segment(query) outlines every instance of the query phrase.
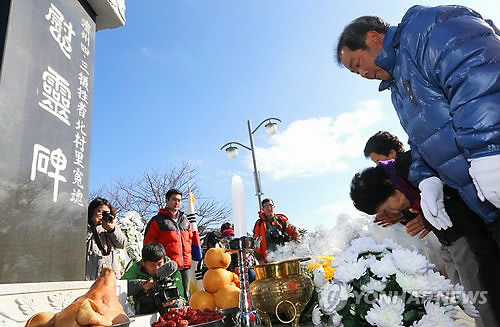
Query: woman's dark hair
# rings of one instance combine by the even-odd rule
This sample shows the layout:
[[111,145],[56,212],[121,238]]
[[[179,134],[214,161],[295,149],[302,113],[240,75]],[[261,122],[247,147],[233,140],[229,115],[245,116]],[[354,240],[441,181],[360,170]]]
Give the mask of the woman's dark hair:
[[396,154],[400,154],[404,152],[404,147],[403,143],[399,140],[397,136],[393,135],[388,132],[384,131],[379,131],[368,139],[364,149],[364,154],[367,159],[371,153],[375,153],[384,155],[388,156],[391,150],[395,150]]
[[339,38],[336,51],[336,59],[338,64],[342,66],[341,53],[343,48],[346,47],[353,51],[360,49],[365,50],[367,47],[365,41],[366,32],[375,31],[382,34],[386,33],[390,25],[377,16],[362,16],[354,20],[345,27]]
[[166,257],[166,252],[164,247],[161,243],[152,242],[145,245],[142,250],[142,258],[143,262],[147,261],[152,262],[156,262]]
[[105,236],[106,244],[107,248],[105,248],[101,241],[101,239],[98,235],[97,231],[96,226],[92,220],[95,210],[102,205],[108,206],[112,215],[116,217],[116,211],[108,200],[100,197],[97,197],[89,203],[88,210],[88,225],[92,231],[93,237],[98,247],[103,255],[108,256],[112,249],[112,245],[108,235],[106,233]]
[[169,199],[172,195],[181,195],[182,198],[182,192],[177,189],[173,188],[168,191],[167,191],[166,195],[166,199],[167,203]]
[[351,182],[350,191],[350,196],[355,207],[359,210],[368,214],[376,214],[377,208],[391,196],[395,191],[395,189],[389,178],[386,174],[383,167],[378,166],[368,168],[359,173],[355,174]]
[[89,203],[88,210],[88,224],[92,223],[92,218],[96,209],[102,205],[104,205],[108,206],[112,215],[114,216],[116,215],[116,211],[108,200],[105,199],[100,197],[97,197]]

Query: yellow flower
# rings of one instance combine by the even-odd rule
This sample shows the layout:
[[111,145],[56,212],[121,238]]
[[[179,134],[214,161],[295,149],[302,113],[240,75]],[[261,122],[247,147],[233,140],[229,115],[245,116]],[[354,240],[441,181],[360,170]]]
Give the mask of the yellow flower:
[[323,266],[325,277],[328,280],[334,279],[333,278],[335,270],[334,268],[331,268],[331,262],[336,259],[332,256],[318,256],[314,258],[316,262],[311,263],[307,266],[307,270],[311,272],[315,269],[317,269]]
[[314,262],[315,263],[311,263],[307,266],[307,270],[312,271],[315,269],[319,268],[321,266],[320,263]]
[[324,270],[325,279],[328,281],[332,280],[334,278],[335,268],[329,267],[325,267]]

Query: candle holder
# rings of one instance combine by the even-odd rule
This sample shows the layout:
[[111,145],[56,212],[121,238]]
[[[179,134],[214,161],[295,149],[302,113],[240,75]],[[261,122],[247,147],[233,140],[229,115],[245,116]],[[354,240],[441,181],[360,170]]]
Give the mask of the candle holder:
[[244,236],[232,239],[229,243],[230,253],[238,253],[238,261],[241,293],[240,294],[240,301],[239,308],[240,310],[236,316],[236,326],[241,327],[261,327],[261,321],[260,317],[254,308],[254,306],[251,295],[249,291],[248,270],[247,259],[246,261],[247,254],[252,252],[259,247],[260,242],[260,238],[254,239],[253,237]]

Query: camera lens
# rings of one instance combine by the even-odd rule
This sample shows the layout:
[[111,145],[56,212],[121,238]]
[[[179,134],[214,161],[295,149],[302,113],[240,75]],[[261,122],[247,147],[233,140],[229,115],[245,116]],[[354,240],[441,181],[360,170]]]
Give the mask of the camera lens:
[[102,218],[105,222],[110,223],[114,220],[114,219],[113,215],[110,212],[104,211],[102,213]]

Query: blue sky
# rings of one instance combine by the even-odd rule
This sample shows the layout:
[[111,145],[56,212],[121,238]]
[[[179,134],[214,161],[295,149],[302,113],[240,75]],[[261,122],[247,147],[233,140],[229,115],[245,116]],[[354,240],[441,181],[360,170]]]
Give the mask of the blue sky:
[[349,183],[354,173],[371,164],[361,153],[366,139],[379,130],[389,130],[406,142],[407,138],[400,126],[387,92],[378,93],[378,82],[364,80],[337,66],[333,56],[337,39],[344,26],[359,15],[379,15],[392,25],[397,24],[408,8],[415,4],[459,4],[469,6],[500,25],[500,2],[496,0],[486,1],[429,1],[421,2],[397,1],[359,2],[319,0],[315,1],[278,0],[228,1],[157,0],[153,1],[127,1],[126,25],[118,29],[97,32],[90,174],[90,188],[94,189],[118,179],[127,179],[149,170],[175,166],[187,160],[199,169],[198,181],[203,194],[222,202],[231,202],[231,176],[238,173],[244,180],[248,231],[257,219],[258,204],[255,195],[250,152],[241,148],[237,158],[229,159],[219,147],[232,140],[249,145],[246,121],[250,119],[255,126],[267,117],[279,117],[282,121],[275,136],[268,136],[262,127],[254,136],[264,196],[275,199],[277,212],[285,213],[292,223],[308,228],[320,225],[332,226],[340,213],[357,214],[349,199]]

